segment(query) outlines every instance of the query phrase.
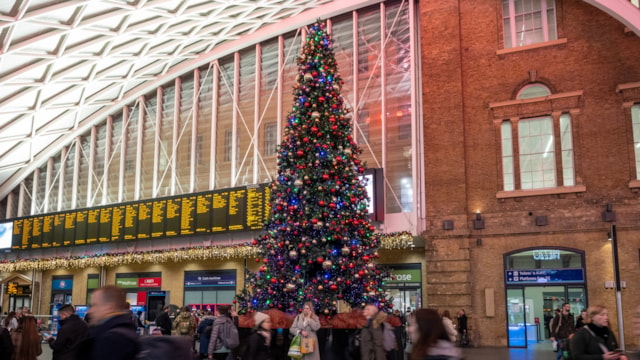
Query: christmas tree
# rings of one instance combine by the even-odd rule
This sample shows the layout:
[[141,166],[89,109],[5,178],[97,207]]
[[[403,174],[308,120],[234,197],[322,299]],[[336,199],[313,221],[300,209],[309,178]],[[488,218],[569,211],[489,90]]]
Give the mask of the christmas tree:
[[352,137],[351,118],[340,93],[343,83],[339,75],[330,37],[321,21],[311,25],[301,55],[297,60],[299,72],[294,90],[294,102],[283,133],[283,140],[278,150],[278,174],[271,187],[271,209],[262,234],[252,242],[258,247],[260,267],[256,272],[246,272],[245,289],[236,297],[242,311],[273,309],[291,312],[307,301],[313,301],[316,312],[330,316],[336,314],[339,300],[344,300],[353,308],[372,302],[382,308],[391,308],[391,303],[385,294],[383,279],[390,275],[376,265],[378,241],[374,234],[374,228],[368,221],[366,192],[362,178],[366,166],[357,158],[361,151]]

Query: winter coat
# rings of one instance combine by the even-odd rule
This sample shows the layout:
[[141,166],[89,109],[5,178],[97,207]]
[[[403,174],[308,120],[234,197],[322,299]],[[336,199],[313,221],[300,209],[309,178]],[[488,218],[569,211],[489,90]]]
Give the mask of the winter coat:
[[[195,317],[189,312],[182,312],[174,319],[173,326],[174,330],[176,330],[176,335],[188,337],[193,338],[197,327],[197,323]],[[182,334],[179,329],[180,323],[189,321],[189,330],[187,334]]]
[[556,340],[565,339],[575,332],[575,323],[574,318],[572,313],[565,315],[561,313],[555,317],[552,324],[553,326],[550,325],[550,330],[551,336],[549,337],[554,337]]
[[[571,351],[574,360],[601,360],[604,353],[604,350],[611,351],[615,350],[618,346],[616,338],[612,331],[606,327],[599,328],[592,324],[588,324],[575,333],[571,340]],[[595,335],[594,331],[604,334],[602,337]]]
[[11,359],[13,352],[13,345],[10,332],[7,328],[0,327],[0,359]]
[[305,319],[304,314],[299,314],[295,319],[290,329],[290,333],[294,335],[298,335],[303,331],[307,331],[307,337],[314,339],[315,345],[314,352],[304,355],[302,359],[307,360],[320,360],[320,355],[318,347],[318,340],[316,332],[320,329],[321,325],[317,317],[315,319],[310,317]]
[[199,335],[200,342],[199,353],[202,354],[207,354],[209,344],[210,340],[210,336],[205,336],[205,331],[208,326],[213,326],[214,316],[208,315],[203,317],[198,326],[197,331]]
[[214,321],[210,339],[209,340],[208,350],[207,353],[212,354],[217,351],[221,350],[223,347],[223,342],[221,337],[225,326],[235,326],[231,318],[227,316],[217,316]]
[[457,319],[458,323],[458,331],[461,333],[467,330],[467,316],[464,314],[460,316],[459,315]]
[[382,325],[387,318],[387,314],[383,312],[379,312],[368,320],[366,325],[362,328],[360,346],[361,360],[386,360],[386,353],[383,346],[383,330]]
[[171,320],[167,311],[163,311],[157,316],[156,321],[156,325],[160,328],[163,335],[171,335],[172,324]]
[[444,327],[449,338],[451,342],[455,342],[456,340],[457,332],[454,327],[453,322],[450,318],[444,317],[442,319]]
[[254,331],[249,338],[247,347],[244,356],[241,358],[244,360],[270,360],[272,359],[270,346],[265,343],[266,339],[260,332]]
[[134,360],[136,356],[138,337],[135,326],[131,321],[130,313],[118,313],[113,316],[90,328],[89,334],[89,338],[82,342],[77,350],[78,360]]
[[436,344],[428,349],[427,354],[424,358],[424,360],[457,360],[462,359],[462,354],[459,348],[458,348],[451,342],[444,340],[439,340]]
[[59,321],[61,325],[56,339],[49,339],[49,345],[53,351],[53,360],[75,360],[78,346],[88,336],[89,328],[87,324],[75,314],[71,314],[67,319]]

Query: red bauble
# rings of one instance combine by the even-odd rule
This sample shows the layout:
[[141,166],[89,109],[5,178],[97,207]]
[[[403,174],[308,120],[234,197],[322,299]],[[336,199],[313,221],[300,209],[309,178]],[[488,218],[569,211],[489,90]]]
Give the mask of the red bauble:
[[330,179],[330,176],[327,174],[323,174],[322,176],[322,180],[326,181]]
[[304,156],[304,152],[302,150],[298,150],[296,153],[298,157],[300,157]]
[[318,202],[318,205],[323,206],[325,206],[325,201],[321,200]]
[[319,257],[315,260],[320,264],[322,264],[324,260],[322,257]]
[[335,284],[331,284],[329,288],[330,288],[330,290],[335,292],[336,291],[338,290],[338,286]]

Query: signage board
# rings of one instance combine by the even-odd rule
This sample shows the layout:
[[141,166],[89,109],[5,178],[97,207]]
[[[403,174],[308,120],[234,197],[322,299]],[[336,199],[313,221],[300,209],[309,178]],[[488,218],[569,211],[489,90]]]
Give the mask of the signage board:
[[558,283],[585,283],[584,269],[530,269],[528,270],[506,270],[506,284],[535,284]]

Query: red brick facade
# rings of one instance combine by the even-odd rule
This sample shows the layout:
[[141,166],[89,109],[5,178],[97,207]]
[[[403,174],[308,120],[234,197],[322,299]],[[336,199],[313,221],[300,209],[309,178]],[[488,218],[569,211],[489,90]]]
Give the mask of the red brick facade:
[[[507,345],[503,254],[514,250],[535,247],[565,247],[585,252],[589,304],[603,304],[610,310],[612,327],[616,330],[614,290],[604,289],[604,281],[613,280],[611,249],[606,237],[611,223],[602,221],[601,213],[610,202],[617,219],[621,273],[628,286],[622,294],[627,343],[633,342],[630,327],[633,308],[640,303],[640,183],[637,183],[630,112],[630,105],[640,100],[640,94],[633,83],[640,81],[640,38],[625,30],[624,25],[599,9],[578,0],[556,0],[558,40],[525,49],[503,49],[502,1],[431,0],[419,4],[423,101],[427,226],[425,237],[427,287],[424,292],[426,306],[456,311],[462,307],[469,311],[476,345]],[[576,185],[570,191],[502,192],[501,117],[524,116],[545,110],[533,107],[492,109],[492,104],[514,100],[519,89],[531,82],[544,83],[555,93],[575,93],[572,103],[550,105],[549,113],[555,116],[571,107]],[[495,316],[487,315],[485,288],[495,293]],[[478,210],[485,223],[484,229],[474,230],[472,223]],[[534,221],[537,216],[547,216],[547,225],[537,226]],[[443,230],[443,220],[454,220],[454,230]]]

